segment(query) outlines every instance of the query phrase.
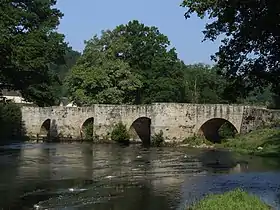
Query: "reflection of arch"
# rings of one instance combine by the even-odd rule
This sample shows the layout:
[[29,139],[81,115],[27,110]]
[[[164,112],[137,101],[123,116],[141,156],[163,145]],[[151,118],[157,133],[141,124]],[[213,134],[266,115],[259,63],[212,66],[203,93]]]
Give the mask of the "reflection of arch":
[[219,129],[222,128],[220,127],[226,123],[229,125],[230,125],[230,129],[232,129],[234,133],[238,133],[238,131],[237,129],[232,123],[225,119],[221,118],[212,118],[204,123],[200,128],[198,132],[198,134],[203,135],[208,140],[217,143],[219,143],[221,139],[221,137],[219,133]]
[[132,124],[129,130],[130,135],[133,140],[141,140],[143,144],[150,144],[151,132],[150,130],[151,126],[151,119],[146,117],[141,117],[137,119],[132,123]]
[[83,125],[82,123],[80,134],[81,134],[81,139],[92,139],[93,137],[93,132],[94,118],[92,117],[84,121]]
[[49,137],[50,133],[51,121],[52,120],[49,119],[45,120],[41,126],[39,135],[44,138],[45,137]]

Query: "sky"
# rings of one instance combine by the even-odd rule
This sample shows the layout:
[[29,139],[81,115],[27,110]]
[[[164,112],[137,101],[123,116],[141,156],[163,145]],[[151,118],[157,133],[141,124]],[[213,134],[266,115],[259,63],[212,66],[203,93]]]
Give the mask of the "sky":
[[202,31],[204,28],[206,21],[200,19],[195,16],[187,20],[184,18],[185,8],[180,7],[181,0],[108,0],[58,0],[56,7],[60,9],[64,16],[61,21],[58,30],[58,31],[66,35],[66,40],[73,49],[82,52],[84,48],[84,41],[91,38],[96,34],[100,34],[101,30],[113,29],[118,25],[127,23],[131,20],[138,20],[148,26],[155,26],[159,28],[160,32],[168,36],[172,46],[176,48],[179,58],[183,60],[186,64],[202,63],[211,64],[210,55],[214,54],[218,49],[219,43],[210,41],[202,42],[203,36]]

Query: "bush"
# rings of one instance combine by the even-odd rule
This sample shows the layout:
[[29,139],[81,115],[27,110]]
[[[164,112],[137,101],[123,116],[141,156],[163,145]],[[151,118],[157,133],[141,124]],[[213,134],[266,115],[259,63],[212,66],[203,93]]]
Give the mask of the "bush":
[[223,194],[213,195],[209,195],[207,196],[196,204],[188,209],[191,210],[237,210],[241,209],[252,210],[267,210],[272,209],[255,196],[251,195],[244,191],[240,189],[236,189],[234,190]]
[[162,145],[164,142],[163,132],[161,129],[159,133],[156,133],[152,136],[151,141],[151,145],[154,146],[158,147]]
[[219,135],[221,139],[232,138],[236,135],[237,131],[236,130],[232,124],[228,122],[225,122],[219,129]]
[[93,123],[89,123],[85,125],[83,129],[85,136],[85,140],[93,140]]
[[208,145],[212,145],[213,143],[209,141],[203,136],[198,136],[194,135],[194,136],[186,138],[185,139],[183,142],[184,144],[188,144],[190,146],[199,146],[204,144]]
[[22,123],[22,115],[21,110],[19,106],[13,103],[7,103],[9,104],[1,103],[0,104],[0,139],[3,140],[19,139],[19,138],[23,137],[24,133],[24,129]]
[[111,133],[111,138],[114,142],[115,141],[119,143],[123,143],[125,144],[129,143],[130,137],[129,133],[126,127],[123,123],[119,122],[119,123],[115,125]]
[[280,109],[280,96],[274,95],[273,94],[272,100],[267,106],[268,109]]

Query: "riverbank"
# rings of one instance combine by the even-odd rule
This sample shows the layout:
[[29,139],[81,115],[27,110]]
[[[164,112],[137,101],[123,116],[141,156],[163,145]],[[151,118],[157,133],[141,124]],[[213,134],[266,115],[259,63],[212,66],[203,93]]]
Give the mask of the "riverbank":
[[223,194],[211,195],[206,196],[206,197],[188,209],[189,210],[239,210],[243,209],[250,210],[271,210],[272,208],[260,200],[257,196],[251,195],[244,191],[240,189],[235,189],[237,190],[230,191]]
[[280,158],[280,127],[272,127],[270,128],[264,128],[249,132],[250,133],[236,135],[235,137],[222,139],[221,143],[217,143],[215,144],[207,140],[203,137],[191,137],[184,140],[183,144],[177,145],[180,147],[184,146],[193,148],[216,149],[224,149],[244,154],[254,155],[266,157],[273,157]]
[[238,135],[234,138],[226,139],[220,144],[217,144],[213,147],[218,148],[223,148],[228,149],[232,151],[254,155],[269,157],[280,157],[280,129],[278,128],[266,128],[262,129],[259,129],[243,135]]

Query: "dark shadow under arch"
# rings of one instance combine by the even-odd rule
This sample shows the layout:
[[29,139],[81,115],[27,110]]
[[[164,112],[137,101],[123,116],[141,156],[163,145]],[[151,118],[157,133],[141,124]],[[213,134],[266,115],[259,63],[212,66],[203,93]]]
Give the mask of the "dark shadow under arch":
[[93,132],[94,126],[94,118],[92,117],[84,121],[83,125],[82,123],[80,134],[81,134],[81,139],[86,139],[91,140],[93,139],[94,131]]
[[49,138],[50,136],[51,120],[52,119],[46,119],[42,124],[40,130],[39,136],[45,138]]
[[224,137],[225,136],[221,135],[221,131],[220,129],[222,128],[227,130],[229,134],[227,135],[232,135],[232,137],[238,132],[236,128],[232,123],[225,119],[221,118],[212,118],[204,123],[200,128],[198,132],[199,135],[203,135],[206,139],[214,143],[221,143],[221,141]]
[[134,121],[130,127],[129,131],[130,135],[133,140],[141,140],[143,144],[148,145],[151,143],[151,119],[146,117],[140,117]]

